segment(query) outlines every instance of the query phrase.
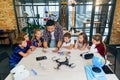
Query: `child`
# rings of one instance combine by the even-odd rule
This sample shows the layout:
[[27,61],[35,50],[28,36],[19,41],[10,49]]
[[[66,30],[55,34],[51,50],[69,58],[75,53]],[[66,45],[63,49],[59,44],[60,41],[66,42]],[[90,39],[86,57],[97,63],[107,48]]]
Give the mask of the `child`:
[[40,29],[36,29],[35,28],[34,33],[32,40],[32,45],[36,47],[43,47],[43,43],[42,32],[41,33]]
[[92,45],[90,49],[90,52],[96,52],[100,53],[101,56],[105,57],[106,53],[106,49],[105,45],[102,41],[102,38],[101,34],[97,33],[97,34],[93,36],[92,41]]
[[31,41],[30,42],[29,37],[27,33],[25,32],[21,32],[20,35],[20,37],[23,37],[26,41],[28,46],[30,46],[30,48],[33,50],[31,51],[35,50],[35,47],[33,46],[31,46]]
[[86,34],[85,33],[81,33],[78,35],[78,39],[75,44],[75,48],[81,50],[85,50],[86,46],[87,48],[88,43],[88,39]]
[[63,39],[64,37],[64,43],[63,41],[62,47],[70,50],[73,48],[74,44],[74,42],[71,38],[71,34],[68,32],[64,34]]
[[32,50],[31,49],[27,44],[26,40],[22,37],[18,37],[17,40],[17,44],[18,44],[15,48],[12,55],[11,55],[9,60],[10,64],[10,67],[13,68],[15,67],[22,58],[23,57],[25,57],[30,54]]
[[31,45],[31,40],[30,42],[28,34],[25,32],[21,32],[20,35],[20,37],[25,37],[23,38],[27,41],[27,45],[31,46],[29,45]]

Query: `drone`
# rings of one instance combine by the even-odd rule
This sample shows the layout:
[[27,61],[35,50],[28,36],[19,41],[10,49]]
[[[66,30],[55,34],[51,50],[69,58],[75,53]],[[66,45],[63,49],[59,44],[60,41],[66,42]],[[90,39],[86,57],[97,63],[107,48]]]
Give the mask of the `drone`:
[[67,59],[64,61],[60,61],[62,62],[58,61],[61,59],[59,58],[60,59],[52,60],[59,64],[57,66],[55,69],[59,69],[61,67],[59,66],[65,65],[71,68],[74,68],[75,67],[74,63],[69,63],[69,61],[68,57],[64,57]]

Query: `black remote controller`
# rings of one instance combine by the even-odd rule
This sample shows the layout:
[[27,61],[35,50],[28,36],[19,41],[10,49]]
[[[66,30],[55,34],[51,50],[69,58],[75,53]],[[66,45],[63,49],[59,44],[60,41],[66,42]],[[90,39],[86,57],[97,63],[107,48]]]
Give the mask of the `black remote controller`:
[[39,56],[41,57],[36,57],[37,62],[38,61],[41,60],[44,60],[48,58],[45,56]]

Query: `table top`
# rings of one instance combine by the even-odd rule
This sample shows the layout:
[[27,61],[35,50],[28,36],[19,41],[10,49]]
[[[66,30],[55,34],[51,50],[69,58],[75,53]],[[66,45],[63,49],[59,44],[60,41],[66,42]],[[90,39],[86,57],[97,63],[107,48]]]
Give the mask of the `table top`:
[[[90,24],[92,22],[90,21],[83,21],[83,24]],[[100,24],[102,22],[98,21],[94,21],[94,24]]]
[[[75,63],[73,64],[77,67],[71,68],[67,66],[62,65],[59,70],[56,70],[55,68],[57,65],[57,63],[52,60],[52,57],[62,57],[56,53],[54,53],[52,52],[53,48],[49,48],[47,51],[47,53],[43,53],[41,48],[37,48],[36,50],[26,57],[21,60],[18,65],[23,65],[30,71],[30,75],[29,76],[26,80],[87,80],[86,74],[85,71],[84,66],[88,65],[92,65],[91,60],[85,60],[84,58],[80,57],[80,54],[87,51],[88,50],[82,51],[81,51],[77,49],[73,49],[69,52],[71,52],[70,56],[71,56],[69,60],[71,64],[72,63]],[[118,80],[116,76],[113,74],[108,74],[106,75],[107,79],[108,80]],[[47,58],[46,60],[36,61],[36,57],[40,57],[38,56],[46,56]],[[12,74],[10,73],[5,80],[13,80]],[[34,75],[31,71],[31,69],[34,69],[37,73],[37,75]],[[65,51],[67,50],[63,49],[61,49]]]

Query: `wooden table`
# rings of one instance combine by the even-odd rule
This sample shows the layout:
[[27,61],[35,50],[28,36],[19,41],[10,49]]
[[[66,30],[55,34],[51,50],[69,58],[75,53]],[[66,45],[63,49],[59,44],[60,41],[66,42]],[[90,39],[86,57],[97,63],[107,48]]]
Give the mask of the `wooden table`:
[[[18,65],[23,65],[29,70],[30,74],[28,78],[24,80],[87,80],[86,73],[84,67],[84,66],[89,65],[91,65],[91,60],[85,60],[84,58],[80,57],[80,54],[87,51],[88,50],[82,51],[81,51],[77,49],[73,49],[69,52],[71,52],[70,56],[71,56],[69,60],[71,64],[72,63],[73,63],[77,66],[74,68],[70,68],[67,66],[62,66],[61,65],[60,70],[53,69],[57,66],[57,63],[52,60],[53,57],[57,57],[60,56],[56,53],[54,53],[50,50],[53,50],[53,48],[49,48],[47,53],[43,53],[41,48],[37,48],[36,50],[26,57],[21,60]],[[108,74],[106,75],[107,79],[108,80],[118,80],[116,76],[114,75],[116,74]],[[36,61],[36,57],[38,57],[39,56],[46,56],[47,58],[47,60],[40,61]],[[13,80],[12,75],[11,73],[10,73],[5,80]],[[37,75],[34,75],[31,71],[31,69],[34,69],[37,73]],[[64,50],[66,49],[61,49]]]
[[[83,30],[85,33],[86,26],[87,24],[91,24],[91,22],[89,21],[84,21],[83,24]],[[99,21],[94,21],[94,23],[96,27],[96,32],[97,30],[97,26],[101,24],[101,22]]]

